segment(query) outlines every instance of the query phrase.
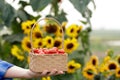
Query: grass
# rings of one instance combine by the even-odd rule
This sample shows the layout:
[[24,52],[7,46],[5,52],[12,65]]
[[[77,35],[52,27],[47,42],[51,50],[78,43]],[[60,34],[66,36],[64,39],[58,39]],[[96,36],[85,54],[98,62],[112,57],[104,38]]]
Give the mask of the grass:
[[112,46],[107,44],[106,42],[111,41],[119,40],[120,42],[120,30],[94,30],[96,31],[92,31],[90,35],[91,49],[94,55],[95,54],[100,56],[105,55],[103,54],[107,51],[105,50],[111,49],[116,53],[120,53],[120,46]]

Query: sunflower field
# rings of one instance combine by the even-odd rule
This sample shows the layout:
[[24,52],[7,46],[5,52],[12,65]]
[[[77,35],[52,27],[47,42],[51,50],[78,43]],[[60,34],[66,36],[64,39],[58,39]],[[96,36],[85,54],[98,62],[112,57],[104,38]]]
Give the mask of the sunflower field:
[[[61,5],[63,0],[33,0],[27,1],[19,0],[17,4],[21,6],[17,9],[15,9],[15,7],[7,2],[6,0],[0,0],[0,59],[5,60],[15,65],[25,68],[29,69],[29,52],[31,51],[31,47],[30,32],[33,26],[36,22],[38,20],[43,17],[51,17],[57,20],[61,25],[61,26],[52,21],[48,20],[46,20],[47,24],[42,25],[36,24],[34,30],[32,34],[32,36],[34,40],[32,44],[34,48],[49,48],[56,47],[60,49],[64,46],[64,51],[69,54],[68,55],[68,61],[67,65],[68,69],[63,75],[51,76],[44,77],[32,79],[29,80],[120,80],[120,55],[115,55],[113,51],[111,50],[107,50],[105,55],[103,58],[99,58],[99,56],[93,55],[92,56],[92,52],[90,48],[90,34],[92,30],[91,29],[92,25],[91,24],[90,19],[92,16],[92,11],[88,6],[89,3],[92,3],[95,9],[96,6],[94,2],[94,0],[68,0],[81,15],[84,19],[85,20],[79,20],[80,23],[82,23],[82,24],[78,24],[74,23],[68,24],[68,21],[66,17],[67,16],[67,12],[60,8],[60,4]],[[31,5],[32,10],[37,13],[37,16],[32,15],[30,12],[25,10],[26,6],[27,7]],[[39,13],[49,6],[50,7],[50,11],[48,12],[46,16],[43,16]],[[27,79],[22,79],[14,78],[14,80],[25,80]],[[16,1],[12,0],[13,4]]]

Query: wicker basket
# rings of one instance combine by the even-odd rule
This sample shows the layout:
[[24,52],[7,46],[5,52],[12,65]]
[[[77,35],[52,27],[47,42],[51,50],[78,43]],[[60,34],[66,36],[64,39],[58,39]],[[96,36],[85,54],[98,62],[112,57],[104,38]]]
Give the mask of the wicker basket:
[[[31,71],[36,72],[43,72],[44,70],[53,71],[51,70],[55,69],[63,71],[67,71],[67,60],[68,56],[67,53],[61,54],[34,54],[33,50],[32,41],[32,33],[33,29],[37,23],[41,21],[41,20],[50,19],[51,19],[58,23],[60,26],[62,28],[61,26],[59,22],[53,18],[43,18],[45,19],[41,19],[36,22],[33,26],[31,30],[31,44],[32,48],[31,46],[31,52],[29,53],[30,59],[29,67]],[[62,38],[64,41],[64,34],[62,36]],[[62,49],[64,46],[63,45],[63,40],[62,42]],[[63,28],[62,30],[62,34],[63,32]]]

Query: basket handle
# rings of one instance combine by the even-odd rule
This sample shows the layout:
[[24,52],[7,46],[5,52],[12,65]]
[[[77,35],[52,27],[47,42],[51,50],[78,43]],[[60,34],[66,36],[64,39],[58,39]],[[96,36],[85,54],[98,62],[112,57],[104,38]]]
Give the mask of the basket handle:
[[40,21],[45,20],[52,20],[56,22],[60,27],[62,31],[62,47],[64,50],[64,32],[61,24],[55,19],[51,17],[47,17],[47,18],[40,19],[35,22],[31,29],[30,33],[30,37],[31,49],[33,52],[33,43],[32,34],[34,27],[35,29],[36,23],[37,25]]

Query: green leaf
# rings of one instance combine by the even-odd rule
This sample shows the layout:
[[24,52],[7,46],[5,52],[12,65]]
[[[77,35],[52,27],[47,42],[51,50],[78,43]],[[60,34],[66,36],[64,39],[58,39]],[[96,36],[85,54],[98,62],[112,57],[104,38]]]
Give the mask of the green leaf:
[[5,3],[4,0],[0,0],[0,27],[4,27],[3,26],[2,14],[3,16],[2,12],[3,13]]
[[61,13],[56,16],[48,15],[45,17],[52,17],[59,21],[61,24],[63,21],[67,21],[66,16],[65,18],[66,14],[63,10]]
[[81,13],[84,13],[86,10],[87,6],[91,0],[70,0],[71,4],[72,3],[76,10],[77,10]]
[[2,30],[4,26],[5,25],[0,22],[0,30]]
[[109,76],[107,80],[116,80],[116,79],[115,75],[110,75],[112,76]]
[[92,11],[88,8],[86,8],[86,10],[83,14],[82,12],[82,16],[89,19],[91,16],[92,18]]
[[85,30],[81,31],[79,35],[81,38],[82,47],[84,50],[85,55],[86,54],[89,53],[91,55],[92,54],[90,48],[90,42],[89,37],[90,37],[89,33],[91,30],[90,29],[92,28],[88,28]]
[[24,7],[27,5],[28,5],[28,3],[24,1],[19,1],[19,4],[21,4],[23,8]]
[[96,9],[96,5],[94,1],[95,0],[91,0],[93,4],[94,8],[95,9]]
[[32,19],[37,20],[42,16],[39,15],[35,17],[32,15],[23,10],[21,9],[23,8],[19,9],[16,13],[17,13],[17,17],[19,17],[21,21],[22,22],[28,20],[34,20]]
[[5,6],[5,1],[4,0],[0,0],[0,12],[3,11],[3,10]]
[[12,21],[15,17],[16,13],[15,15],[15,9],[10,5],[6,3],[3,10],[2,15],[2,20],[3,20],[5,25],[8,27],[9,27]]
[[92,12],[88,7],[87,10],[88,15],[89,13],[88,17],[92,17]]
[[30,3],[34,11],[40,11],[44,9],[51,1],[52,0],[30,0]]
[[87,24],[87,22],[82,20],[80,22],[84,24]]
[[71,54],[69,56],[69,60],[73,60],[72,59],[81,64],[82,65],[84,65],[84,59],[85,55],[83,51],[76,51],[78,50],[75,51]]
[[56,18],[61,24],[63,21],[67,21],[66,16],[65,18],[66,14],[63,10],[61,13],[56,16]]
[[19,10],[16,12],[18,17],[23,21],[29,20],[28,19],[26,12],[22,10]]
[[94,80],[105,80],[105,76],[101,73],[99,73],[94,76]]
[[21,28],[21,23],[18,23],[16,19],[16,17],[11,24],[12,33],[14,34],[21,33],[23,32]]
[[0,49],[1,47],[0,51],[0,55],[2,59],[7,60],[10,56],[10,52],[11,44],[8,42],[3,43],[5,44],[1,44]]
[[58,15],[59,11],[58,0],[52,0],[52,5],[51,9],[55,15],[56,17]]
[[18,33],[18,34],[9,35],[5,35],[4,34],[3,39],[11,43],[17,42],[21,42],[22,38],[23,40],[24,35],[22,33]]

